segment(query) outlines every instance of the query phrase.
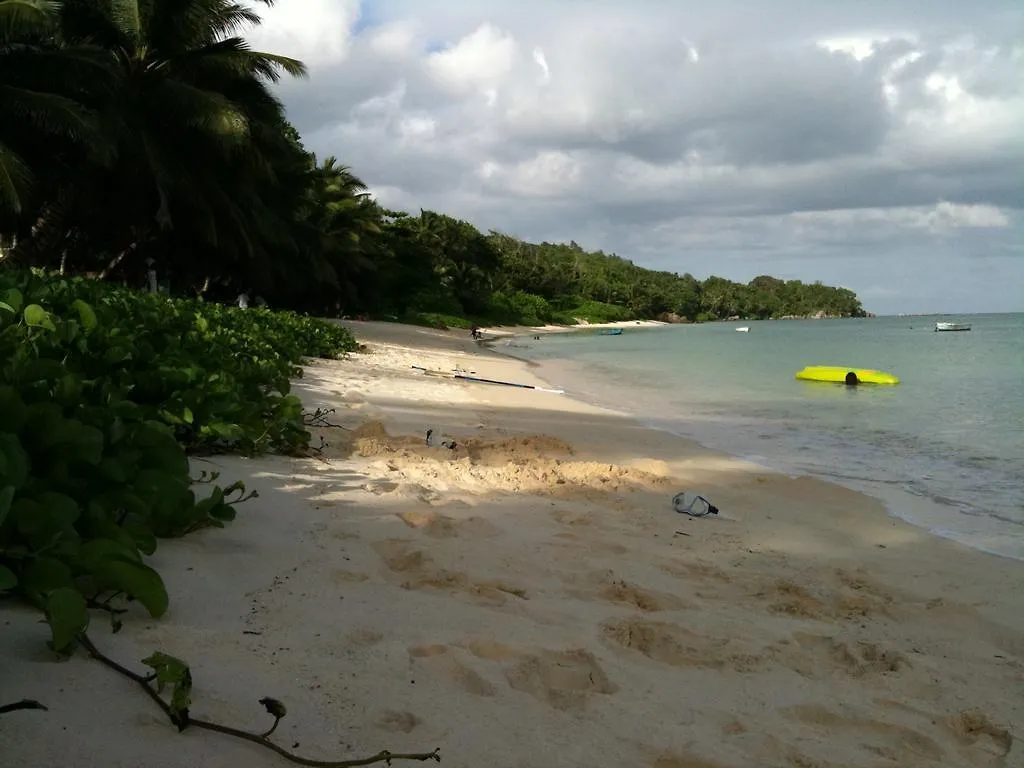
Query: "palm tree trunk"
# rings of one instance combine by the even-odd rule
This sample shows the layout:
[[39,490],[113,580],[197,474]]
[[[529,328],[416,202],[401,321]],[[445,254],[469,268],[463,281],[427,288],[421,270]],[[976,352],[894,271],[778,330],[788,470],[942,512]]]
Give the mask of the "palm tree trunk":
[[131,253],[136,249],[138,243],[134,242],[109,261],[107,265],[97,276],[100,281],[106,279],[110,272],[114,269]]

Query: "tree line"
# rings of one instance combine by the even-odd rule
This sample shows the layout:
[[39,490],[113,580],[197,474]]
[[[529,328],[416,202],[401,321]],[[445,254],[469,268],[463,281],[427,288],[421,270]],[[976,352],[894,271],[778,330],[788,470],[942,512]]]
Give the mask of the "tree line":
[[614,254],[586,251],[576,244],[529,243],[499,231],[482,232],[466,221],[432,211],[409,213],[389,210],[375,202],[358,176],[334,157],[320,159],[307,150],[272,89],[281,77],[306,77],[306,67],[294,58],[251,50],[240,31],[261,21],[250,7],[227,0],[0,0],[0,264],[93,277],[141,287],[154,279],[172,294],[227,302],[244,292],[274,306],[323,315],[385,317],[416,322],[463,324],[471,320],[508,323],[595,321],[658,317],[699,321],[731,317],[762,318],[823,313],[834,317],[865,314],[851,290],[760,276],[747,284],[642,268]]

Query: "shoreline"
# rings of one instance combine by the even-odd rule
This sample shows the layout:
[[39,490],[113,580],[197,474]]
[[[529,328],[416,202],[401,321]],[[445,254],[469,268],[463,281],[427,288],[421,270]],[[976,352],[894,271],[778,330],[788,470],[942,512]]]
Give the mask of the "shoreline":
[[[906,489],[889,487],[886,483],[810,470],[790,468],[772,464],[769,459],[744,455],[732,450],[715,445],[715,440],[704,435],[696,436],[687,432],[626,411],[620,411],[602,404],[600,398],[575,395],[569,390],[569,396],[577,397],[589,405],[616,413],[648,429],[665,432],[683,440],[692,441],[708,451],[719,452],[736,459],[756,465],[761,471],[787,477],[811,477],[826,483],[838,485],[869,497],[883,505],[890,517],[924,531],[932,536],[953,542],[979,552],[1013,561],[1024,562],[1024,557],[1000,551],[966,540],[969,535],[943,526],[942,523],[957,519],[962,514],[956,507],[929,496],[920,496]],[[543,379],[549,382],[553,380],[553,372],[545,371],[546,363],[566,362],[583,367],[569,358],[547,358],[536,360],[502,352],[507,356],[525,363]]]
[[[194,670],[193,715],[257,730],[270,726],[256,699],[271,695],[287,704],[280,742],[314,759],[345,759],[389,751],[428,751],[439,746],[444,765],[744,768],[750,765],[878,766],[1010,767],[1024,755],[1016,725],[1024,720],[1024,620],[1019,593],[1024,564],[981,553],[890,517],[882,503],[816,477],[790,478],[566,395],[465,382],[415,371],[413,364],[441,373],[459,367],[484,377],[546,385],[524,362],[452,333],[359,324],[356,333],[369,350],[341,362],[315,361],[293,387],[308,409],[333,408],[320,459],[214,457],[194,464],[260,491],[227,527],[161,543],[156,556],[173,601],[164,621],[149,621],[132,610],[115,636],[97,618],[91,636],[101,649],[131,667],[157,649],[186,659]],[[65,664],[50,663],[36,615],[9,610],[0,655],[6,699],[35,698],[51,708],[0,717],[0,735],[11,760],[29,765],[285,765],[264,750],[205,732],[178,734],[134,687],[80,654]],[[689,518],[672,510],[671,497],[682,489],[703,492],[722,510],[715,518]],[[425,444],[427,428],[456,440],[455,450]]]

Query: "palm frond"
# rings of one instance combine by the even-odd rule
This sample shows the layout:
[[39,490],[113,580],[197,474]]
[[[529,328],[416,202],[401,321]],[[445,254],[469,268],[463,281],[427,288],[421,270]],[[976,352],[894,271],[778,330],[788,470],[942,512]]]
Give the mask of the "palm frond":
[[227,97],[220,93],[175,80],[167,79],[160,84],[159,95],[156,100],[160,105],[176,116],[180,116],[182,124],[222,138],[235,141],[249,135],[249,120],[243,111]]
[[55,21],[62,4],[56,0],[0,0],[0,42],[7,41],[14,41],[43,31]]
[[145,0],[109,0],[110,4],[109,14],[111,20],[121,35],[132,44],[136,46],[144,39],[144,12],[141,4]]
[[76,101],[57,94],[40,92],[26,89],[0,85],[0,106],[6,119],[17,118],[24,121],[44,134],[61,135],[80,141],[92,136],[96,127],[89,111]]
[[284,56],[251,50],[247,42],[240,37],[229,37],[188,53],[185,58],[192,59],[200,58],[215,61],[217,65],[240,75],[252,75],[271,82],[276,82],[280,80],[282,73],[295,77],[305,77],[309,74],[306,66],[301,61]]
[[19,215],[23,209],[23,198],[31,184],[32,176],[28,167],[17,153],[0,142],[0,209]]

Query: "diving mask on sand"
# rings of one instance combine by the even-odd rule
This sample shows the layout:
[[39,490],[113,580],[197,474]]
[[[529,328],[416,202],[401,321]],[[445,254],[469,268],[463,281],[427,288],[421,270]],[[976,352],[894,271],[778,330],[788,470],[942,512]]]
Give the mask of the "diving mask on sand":
[[695,517],[700,517],[712,514],[718,514],[720,510],[702,495],[691,492],[682,492],[673,497],[673,507],[679,513],[683,513]]

